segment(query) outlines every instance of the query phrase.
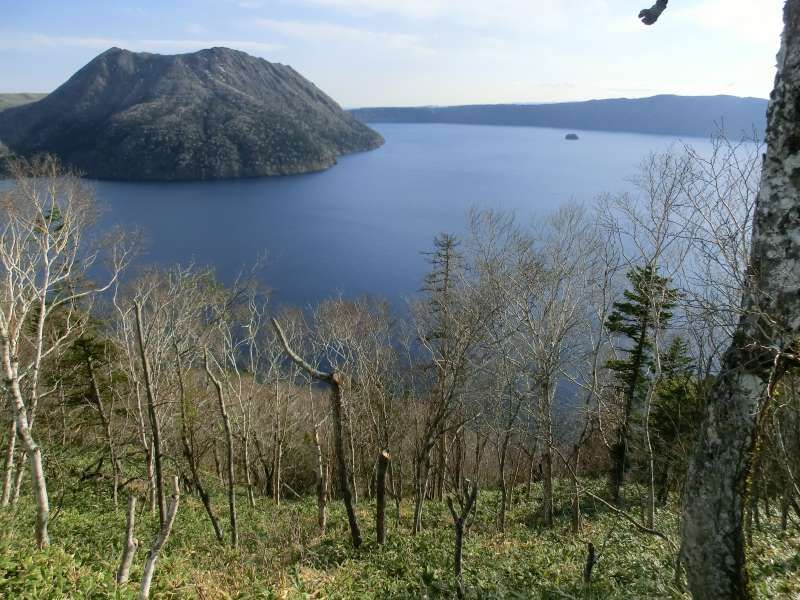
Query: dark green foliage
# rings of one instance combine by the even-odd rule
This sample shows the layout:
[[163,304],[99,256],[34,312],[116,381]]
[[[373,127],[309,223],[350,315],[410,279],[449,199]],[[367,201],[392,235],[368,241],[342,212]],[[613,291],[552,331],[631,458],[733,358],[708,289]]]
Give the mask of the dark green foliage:
[[625,358],[608,361],[607,366],[614,371],[622,389],[635,397],[643,392],[642,382],[645,376],[644,370],[650,366],[652,346],[651,332],[657,329],[663,330],[668,326],[677,297],[677,291],[669,287],[669,280],[660,276],[652,266],[634,268],[627,274],[631,288],[624,291],[625,301],[614,302],[614,308],[606,323],[607,329],[612,333],[627,339],[630,344],[628,348],[620,347],[620,351],[627,353]]
[[447,343],[449,335],[449,323],[454,317],[455,308],[454,303],[458,299],[457,288],[459,279],[463,274],[463,259],[458,249],[460,242],[455,236],[447,233],[441,233],[434,238],[434,251],[426,254],[431,267],[430,272],[425,276],[423,288],[430,311],[431,317],[430,321],[431,327],[426,333],[427,339],[431,341],[436,340],[443,344]]
[[662,359],[662,368],[661,377],[657,383],[651,415],[650,425],[654,440],[654,452],[657,459],[657,496],[662,505],[666,500],[672,479],[682,478],[688,465],[688,459],[698,435],[703,416],[703,400],[702,385],[693,374],[695,366],[689,352],[688,346],[682,338],[676,337],[668,348]]
[[667,329],[678,295],[677,290],[669,287],[669,280],[658,275],[655,266],[634,267],[627,275],[631,287],[623,292],[625,300],[615,302],[613,310],[606,323],[607,330],[628,341],[627,345],[617,348],[619,352],[626,353],[625,357],[609,361],[606,366],[615,373],[623,405],[616,437],[610,451],[611,467],[609,485],[612,498],[617,503],[620,497],[620,490],[628,463],[629,423],[632,413],[641,403],[648,386],[648,371],[652,366],[653,332]]

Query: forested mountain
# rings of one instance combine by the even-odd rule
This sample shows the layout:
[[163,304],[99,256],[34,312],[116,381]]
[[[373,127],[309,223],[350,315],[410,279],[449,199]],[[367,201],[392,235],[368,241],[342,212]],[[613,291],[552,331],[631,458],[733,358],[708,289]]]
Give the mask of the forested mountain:
[[548,104],[508,104],[435,107],[410,107],[360,108],[350,112],[366,123],[392,122],[433,123],[448,123],[545,127],[707,137],[718,131],[721,125],[730,137],[752,137],[754,133],[761,138],[765,132],[767,100],[726,96],[688,96],[661,95],[639,99],[610,99]]
[[95,178],[135,180],[189,180],[293,174],[325,169],[335,164],[338,155],[372,149],[382,144],[382,137],[341,109],[333,100],[289,66],[274,64],[228,48],[213,48],[189,54],[165,55],[132,52],[113,47],[91,61],[60,87],[40,101],[0,112],[0,139],[17,154],[53,153],[66,163]]

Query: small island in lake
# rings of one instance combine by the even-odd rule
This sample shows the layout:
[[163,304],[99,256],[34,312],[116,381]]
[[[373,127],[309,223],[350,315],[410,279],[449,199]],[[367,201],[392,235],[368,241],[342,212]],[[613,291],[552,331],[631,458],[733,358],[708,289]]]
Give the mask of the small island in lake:
[[579,136],[575,133],[568,133],[565,137],[566,140],[579,140]]
[[121,180],[199,180],[296,174],[326,169],[334,165],[340,155],[374,149],[383,144],[383,137],[340,107],[337,103],[289,66],[270,62],[235,50],[217,47],[187,54],[165,55],[132,52],[114,47],[96,57],[56,90],[40,100],[0,110],[0,141],[12,154],[25,157],[41,153],[55,154],[66,164],[93,178]]

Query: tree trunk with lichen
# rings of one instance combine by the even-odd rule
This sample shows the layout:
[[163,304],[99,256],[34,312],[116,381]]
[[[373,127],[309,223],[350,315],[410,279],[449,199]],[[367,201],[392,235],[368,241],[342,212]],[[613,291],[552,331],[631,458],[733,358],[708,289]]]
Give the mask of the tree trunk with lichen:
[[749,283],[743,302],[743,313],[731,346],[723,357],[719,376],[708,398],[707,411],[698,446],[689,466],[682,523],[682,552],[691,591],[695,598],[749,599],[753,597],[746,566],[744,523],[752,464],[765,404],[775,383],[793,359],[800,326],[800,101],[800,0],[787,0],[784,10],[784,31],[775,84],[768,110],[767,147],[754,220]]

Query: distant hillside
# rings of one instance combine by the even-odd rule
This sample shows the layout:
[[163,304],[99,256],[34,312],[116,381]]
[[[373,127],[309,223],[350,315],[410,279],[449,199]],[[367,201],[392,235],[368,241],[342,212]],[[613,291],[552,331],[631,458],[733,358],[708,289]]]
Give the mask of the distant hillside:
[[13,107],[38,101],[46,96],[46,94],[36,93],[9,93],[5,94],[0,94],[0,111]]
[[188,54],[166,56],[112,48],[91,61],[60,87],[37,103],[19,106],[0,112],[0,140],[19,156],[49,151],[93,178],[135,180],[191,180],[293,174],[325,169],[334,165],[339,155],[376,148],[384,142],[381,136],[340,108],[334,101],[289,66],[274,64],[228,48],[214,48]]
[[548,104],[469,105],[465,106],[396,108],[364,108],[351,111],[357,118],[367,123],[444,123],[546,127],[570,129],[630,132],[684,136],[708,136],[717,131],[719,123],[723,123],[727,133],[734,137],[756,134],[763,137],[766,126],[767,100],[726,96],[685,96],[661,95],[639,99],[614,99]]

